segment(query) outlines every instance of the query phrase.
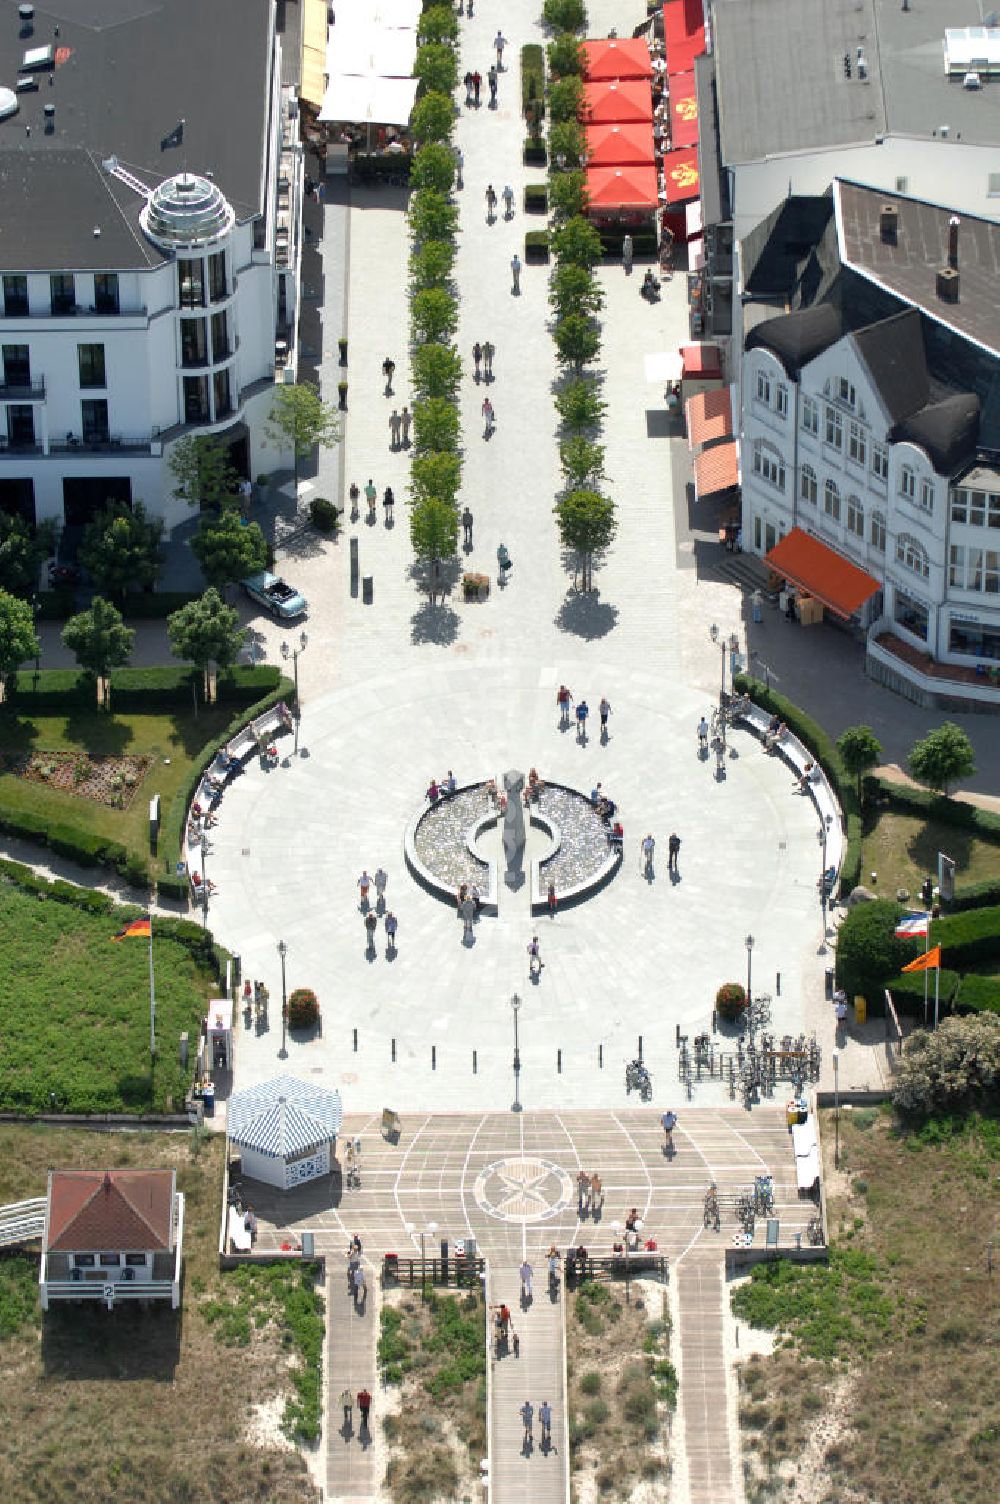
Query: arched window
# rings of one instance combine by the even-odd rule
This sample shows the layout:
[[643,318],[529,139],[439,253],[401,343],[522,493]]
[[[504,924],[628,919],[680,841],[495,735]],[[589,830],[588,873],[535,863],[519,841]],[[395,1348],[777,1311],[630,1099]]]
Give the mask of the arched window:
[[900,494],[908,499],[913,500],[915,496],[916,482],[915,472],[912,467],[908,465],[904,465],[901,469],[900,476]]
[[923,579],[927,579],[929,575],[929,557],[925,549],[919,541],[907,534],[900,534],[897,539],[896,550],[896,559],[909,570]]
[[785,487],[785,466],[783,457],[777,447],[759,439],[754,441],[753,458],[753,472],[775,488],[783,491]]
[[824,486],[824,512],[833,520],[839,523],[841,516],[841,500],[839,490],[834,480],[828,479]]
[[803,465],[800,470],[800,495],[802,500],[813,506],[817,506],[818,486],[816,472],[810,465]]
[[864,535],[865,512],[863,504],[858,496],[853,494],[848,497],[846,519],[848,531],[863,539]]
[[869,537],[871,545],[877,550],[884,553],[886,548],[886,521],[885,514],[875,509],[871,516]]

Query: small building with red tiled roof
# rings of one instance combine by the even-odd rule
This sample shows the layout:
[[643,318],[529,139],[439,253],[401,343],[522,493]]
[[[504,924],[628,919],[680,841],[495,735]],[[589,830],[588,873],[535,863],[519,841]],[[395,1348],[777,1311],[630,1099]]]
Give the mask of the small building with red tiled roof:
[[102,1299],[110,1311],[122,1299],[169,1299],[174,1310],[179,1306],[185,1196],[177,1190],[175,1170],[119,1170],[52,1170],[49,1174],[40,1276],[41,1305],[46,1310],[52,1300]]

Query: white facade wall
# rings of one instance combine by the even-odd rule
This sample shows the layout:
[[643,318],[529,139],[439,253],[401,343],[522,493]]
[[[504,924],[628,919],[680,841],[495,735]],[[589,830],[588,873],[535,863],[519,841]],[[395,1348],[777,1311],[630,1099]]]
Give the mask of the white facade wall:
[[[888,443],[890,419],[850,336],[846,336],[801,369],[798,381],[786,375],[780,361],[768,350],[754,349],[743,354],[742,460],[744,548],[762,556],[795,525],[819,538],[880,581],[882,618],[899,636],[939,660],[969,666],[970,656],[950,648],[952,618],[1000,633],[1000,595],[949,586],[949,550],[952,543],[983,550],[1000,550],[1000,529],[952,523],[949,481],[936,473],[926,453],[913,443]],[[884,480],[872,466],[877,446],[883,447],[889,472]],[[803,491],[803,470],[815,475],[815,503]],[[927,613],[926,637],[913,627],[922,610]],[[805,420],[815,410],[817,432],[812,433]],[[841,380],[854,391],[841,395]],[[878,615],[877,596],[868,613]],[[851,528],[860,521],[860,534]]]

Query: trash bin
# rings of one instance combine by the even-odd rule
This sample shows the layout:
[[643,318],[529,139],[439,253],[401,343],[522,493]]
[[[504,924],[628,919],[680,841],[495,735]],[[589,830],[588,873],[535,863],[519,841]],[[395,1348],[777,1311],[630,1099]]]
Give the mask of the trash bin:
[[834,991],[834,968],[830,967],[825,969],[825,996],[827,1000],[832,1000]]
[[304,1260],[310,1260],[314,1258],[315,1252],[314,1232],[310,1231],[303,1231],[301,1238],[301,1255]]
[[215,1089],[214,1084],[207,1084],[203,1090],[204,1117],[214,1117],[215,1095]]
[[855,1020],[856,1024],[865,1024],[867,1016],[867,1000],[865,995],[857,994],[854,998],[854,1004]]
[[369,575],[362,578],[362,599],[364,604],[373,604],[373,576]]

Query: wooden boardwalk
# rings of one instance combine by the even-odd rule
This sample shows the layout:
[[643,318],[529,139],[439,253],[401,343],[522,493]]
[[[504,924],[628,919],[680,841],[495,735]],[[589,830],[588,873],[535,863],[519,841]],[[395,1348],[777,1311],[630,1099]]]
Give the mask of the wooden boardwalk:
[[365,1387],[373,1394],[371,1425],[373,1432],[379,1424],[378,1408],[380,1393],[375,1358],[378,1323],[378,1272],[365,1260],[368,1295],[362,1307],[347,1292],[346,1261],[335,1257],[329,1261],[327,1284],[327,1420],[325,1431],[327,1454],[327,1498],[347,1504],[357,1504],[375,1498],[376,1490],[372,1436],[362,1431],[360,1415],[355,1405],[350,1429],[345,1423],[339,1396],[346,1387],[354,1396]]
[[[493,1504],[568,1504],[568,1423],[566,1411],[563,1283],[555,1300],[549,1295],[544,1259],[534,1257],[533,1300],[521,1300],[518,1267],[490,1269],[489,1303],[509,1305],[519,1340],[519,1356],[514,1356],[511,1343],[501,1357],[493,1356],[492,1412],[489,1443]],[[551,1441],[543,1444],[539,1408],[547,1400],[552,1410]],[[533,1441],[527,1443],[520,1411],[526,1399],[534,1408]]]

